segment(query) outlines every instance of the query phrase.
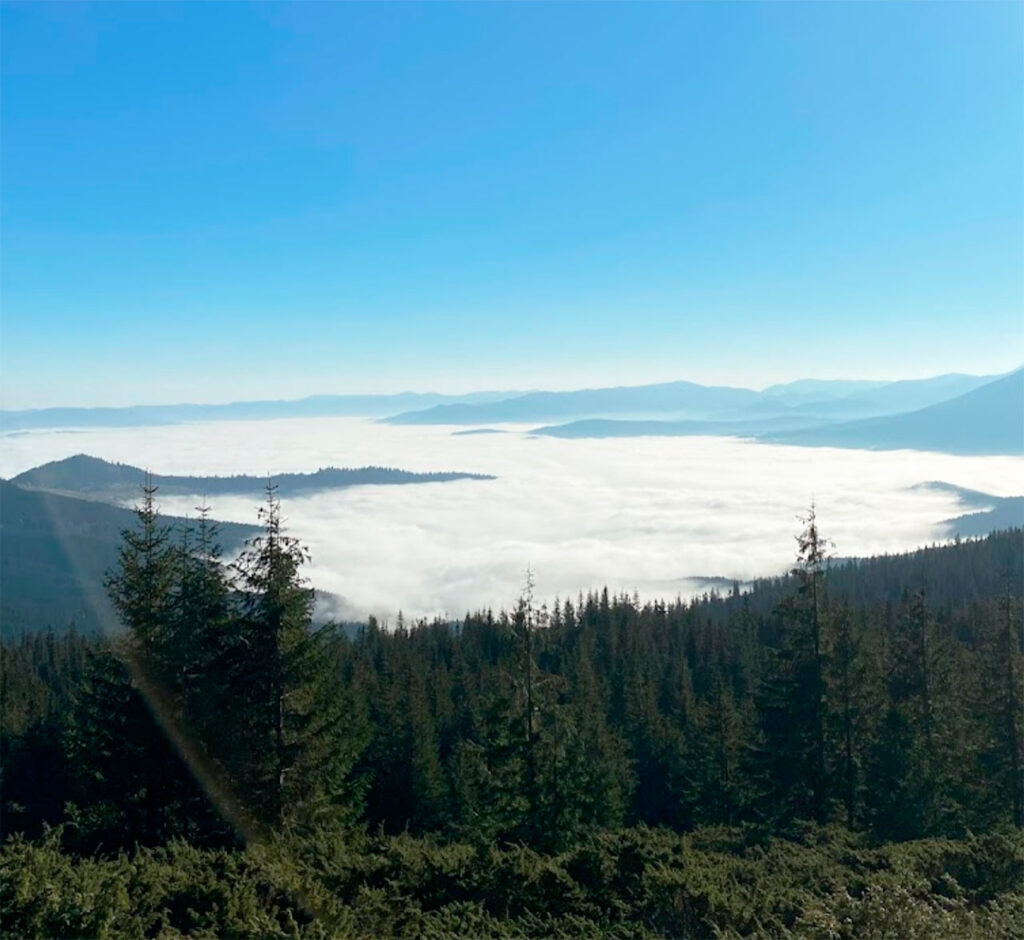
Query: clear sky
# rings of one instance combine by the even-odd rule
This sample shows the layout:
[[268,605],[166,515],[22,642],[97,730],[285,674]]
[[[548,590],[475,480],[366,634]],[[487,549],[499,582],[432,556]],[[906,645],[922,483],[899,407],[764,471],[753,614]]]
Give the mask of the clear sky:
[[2,5],[2,394],[4,407],[222,400],[354,391],[593,386],[681,379],[756,387],[799,377],[912,377],[948,371],[997,372],[1020,365],[1024,352],[1024,4],[1013,2],[387,4],[13,3]]

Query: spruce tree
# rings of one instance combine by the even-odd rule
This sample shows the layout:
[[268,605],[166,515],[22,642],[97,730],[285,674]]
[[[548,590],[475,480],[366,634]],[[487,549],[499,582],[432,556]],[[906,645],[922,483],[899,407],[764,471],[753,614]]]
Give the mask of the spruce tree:
[[975,709],[985,715],[988,728],[988,745],[983,753],[981,770],[989,784],[988,791],[993,810],[1001,815],[1007,813],[1015,826],[1024,826],[1024,621],[1011,579],[1007,575],[1000,598],[986,605],[983,640],[979,666],[983,677]]
[[67,738],[69,761],[75,772],[74,798],[78,806],[77,822],[82,843],[101,843],[107,847],[163,841],[176,834],[204,840],[218,830],[217,815],[192,774],[181,726],[181,666],[190,652],[178,642],[174,604],[182,553],[174,542],[170,528],[162,523],[155,502],[156,489],[147,473],[140,505],[136,507],[137,527],[123,530],[117,568],[107,576],[106,586],[125,629],[92,657],[86,672],[87,679],[78,693]]
[[843,605],[835,611],[832,619],[833,633],[826,665],[826,682],[828,709],[826,718],[830,752],[834,753],[836,789],[844,809],[846,825],[852,829],[856,820],[861,759],[861,728],[863,708],[863,681],[859,639],[855,627],[853,611]]
[[328,807],[346,814],[354,809],[357,789],[349,778],[362,743],[355,729],[345,729],[346,712],[338,660],[331,655],[333,637],[330,628],[312,629],[314,594],[300,572],[310,555],[299,540],[286,534],[274,483],[267,481],[265,506],[259,511],[264,533],[250,542],[234,566],[242,608],[225,659],[236,744],[224,757],[242,792],[250,794],[254,815],[273,826],[289,818],[307,818]]
[[1000,605],[999,617],[1001,655],[1003,660],[1001,705],[1002,717],[999,738],[1002,744],[1006,774],[1009,779],[1010,803],[1014,825],[1024,828],[1024,619],[1021,615],[1019,605],[1011,590],[1009,577]]
[[173,541],[171,529],[161,521],[155,502],[156,488],[148,472],[142,490],[142,502],[136,506],[137,527],[123,530],[117,568],[106,579],[107,590],[123,624],[127,628],[130,651],[161,682],[173,681],[173,644],[169,642],[172,625],[171,606],[177,573],[179,553]]
[[[895,620],[886,663],[888,700],[871,750],[868,783],[872,825],[879,836],[898,839],[915,838],[939,832],[945,780],[937,740],[935,704],[935,676],[940,652],[933,619],[921,590],[905,597]],[[969,763],[965,754],[959,759]]]
[[825,682],[826,607],[824,577],[830,543],[820,535],[813,503],[807,516],[802,518],[804,528],[798,536],[798,559],[792,574],[797,584],[796,594],[784,600],[777,611],[781,629],[780,647],[767,651],[758,704],[760,723],[759,765],[764,809],[768,814],[823,820],[827,817],[828,776],[825,731]]

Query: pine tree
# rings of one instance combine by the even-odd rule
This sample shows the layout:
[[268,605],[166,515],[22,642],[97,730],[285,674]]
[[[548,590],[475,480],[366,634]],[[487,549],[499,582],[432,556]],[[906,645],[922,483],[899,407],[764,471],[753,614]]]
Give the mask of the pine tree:
[[175,641],[173,604],[180,557],[169,527],[162,523],[155,502],[156,488],[147,474],[141,504],[136,508],[137,528],[124,530],[117,568],[106,578],[107,589],[126,631],[90,660],[85,683],[79,692],[67,738],[69,762],[76,772],[75,797],[81,811],[78,822],[82,840],[102,841],[105,846],[160,842],[173,835],[187,834],[203,839],[218,829],[217,816],[192,773],[182,747],[178,661],[184,654]]
[[427,697],[426,678],[422,669],[417,668],[409,677],[408,708],[409,737],[411,744],[411,786],[413,801],[413,824],[418,832],[439,828],[446,822],[445,809],[448,803],[448,794],[441,761],[440,745],[436,720]]
[[178,836],[200,842],[223,839],[218,815],[155,716],[149,702],[141,695],[123,656],[109,649],[96,652],[87,668],[86,678],[76,698],[65,746],[72,777],[74,840],[80,851],[128,849],[135,844],[156,845]]
[[537,741],[536,724],[537,720],[536,701],[536,666],[534,660],[534,641],[540,618],[533,602],[534,581],[532,571],[527,567],[525,586],[513,613],[512,627],[520,646],[521,663],[518,679],[522,700],[523,759],[525,768],[525,795],[532,813],[539,801],[537,791]]
[[241,791],[250,795],[254,814],[272,826],[292,817],[314,813],[318,807],[352,808],[357,789],[349,777],[361,744],[356,733],[347,734],[339,664],[330,656],[331,630],[312,630],[313,593],[300,574],[309,556],[301,542],[285,533],[276,487],[268,481],[265,506],[259,511],[264,533],[251,541],[235,565],[243,607],[225,656],[236,744],[224,758]]
[[693,730],[690,736],[692,750],[695,756],[693,801],[700,821],[709,824],[735,823],[747,798],[741,766],[746,735],[746,719],[737,705],[732,690],[717,671],[711,681],[710,694],[698,704]]
[[855,629],[853,612],[846,606],[836,610],[832,621],[833,633],[827,665],[826,685],[829,707],[827,715],[830,748],[835,754],[837,788],[844,808],[846,825],[852,829],[855,824],[858,800],[860,757],[860,729],[862,714],[863,682],[861,672],[859,639]]
[[123,624],[127,628],[131,654],[139,659],[158,681],[173,681],[172,645],[169,634],[172,622],[171,603],[177,571],[179,553],[173,542],[170,528],[161,522],[155,501],[157,487],[153,485],[151,475],[147,473],[142,492],[142,502],[136,508],[137,528],[123,530],[117,569],[106,578],[107,590]]
[[792,573],[797,583],[796,595],[785,600],[778,610],[782,628],[781,647],[768,651],[758,702],[761,723],[760,772],[762,777],[763,803],[768,813],[823,820],[827,817],[828,776],[825,733],[825,672],[826,616],[824,573],[830,543],[819,534],[813,503],[798,537],[798,562]]
[[628,754],[628,746],[616,729],[610,726],[607,719],[608,695],[594,668],[592,644],[588,643],[580,647],[580,657],[575,676],[573,710],[583,756],[580,779],[573,782],[573,789],[581,807],[581,820],[587,825],[605,828],[615,828],[624,824],[627,812],[632,802],[635,780]]
[[1024,621],[1011,579],[1007,575],[999,600],[987,605],[982,652],[979,665],[983,678],[976,710],[986,715],[989,732],[989,743],[982,757],[982,773],[989,783],[988,792],[995,812],[1001,814],[1007,812],[1016,827],[1024,826]]
[[936,740],[935,673],[939,655],[933,621],[922,590],[904,599],[893,625],[894,633],[889,643],[887,664],[888,700],[871,751],[868,781],[872,826],[882,837],[902,839],[919,837],[939,832],[944,783],[942,762]]
[[1010,802],[1014,825],[1024,828],[1024,669],[1022,665],[1024,650],[1024,620],[1021,616],[1018,604],[1010,589],[1010,581],[1007,577],[1007,585],[1000,605],[1001,651],[1003,659],[1002,721],[1001,738],[1004,743],[1009,780]]

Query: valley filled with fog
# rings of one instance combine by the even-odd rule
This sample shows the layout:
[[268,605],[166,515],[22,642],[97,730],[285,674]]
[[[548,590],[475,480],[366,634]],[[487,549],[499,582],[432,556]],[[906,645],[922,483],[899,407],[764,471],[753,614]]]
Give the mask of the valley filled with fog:
[[[314,586],[341,599],[328,614],[345,618],[448,615],[459,618],[467,609],[512,604],[522,585],[527,564],[534,570],[539,597],[548,600],[603,586],[647,597],[669,597],[702,589],[701,579],[716,576],[741,580],[783,572],[794,555],[797,516],[815,499],[821,528],[842,556],[901,551],[943,539],[942,521],[969,511],[953,494],[911,488],[926,481],[941,481],[1005,497],[1017,493],[1024,465],[1020,457],[965,457],[910,451],[866,451],[769,445],[719,437],[565,440],[528,436],[526,427],[506,426],[501,434],[456,434],[447,426],[394,426],[356,417],[194,423],[156,427],[47,430],[5,435],[0,474],[8,478],[38,464],[80,453],[150,468],[154,473],[222,475],[309,472],[325,466],[381,465],[415,471],[453,470],[496,475],[497,479],[394,486],[358,486],[285,499],[284,510],[289,530],[309,545],[313,559],[307,570]],[[210,500],[213,517],[227,521],[256,522],[257,497],[221,496]],[[163,513],[193,516],[198,498],[157,496]]]

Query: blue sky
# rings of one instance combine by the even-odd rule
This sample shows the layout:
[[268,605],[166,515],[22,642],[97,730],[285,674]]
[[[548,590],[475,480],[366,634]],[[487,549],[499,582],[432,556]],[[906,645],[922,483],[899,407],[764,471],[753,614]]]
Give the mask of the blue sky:
[[2,394],[4,407],[286,397],[326,392],[583,386],[683,379],[754,387],[804,376],[894,378],[954,371],[997,372],[1024,359],[1024,9],[1020,3],[203,4],[5,4],[2,8]]

